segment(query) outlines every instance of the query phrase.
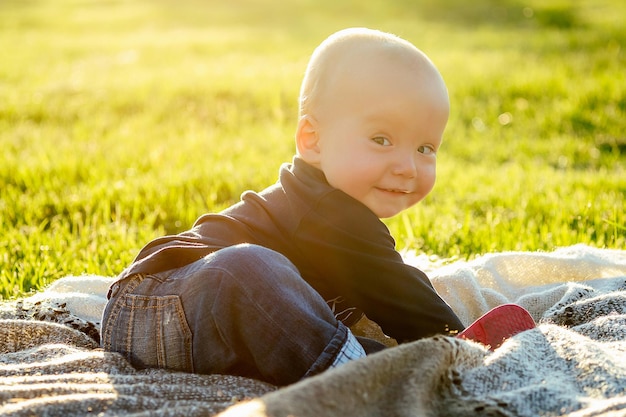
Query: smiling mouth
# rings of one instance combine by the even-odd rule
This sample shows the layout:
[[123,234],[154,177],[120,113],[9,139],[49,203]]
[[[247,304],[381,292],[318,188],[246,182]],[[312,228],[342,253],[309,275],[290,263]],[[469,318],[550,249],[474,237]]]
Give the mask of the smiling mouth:
[[400,194],[404,195],[406,194],[410,194],[411,192],[407,190],[398,189],[388,188],[377,188],[381,191],[394,194]]

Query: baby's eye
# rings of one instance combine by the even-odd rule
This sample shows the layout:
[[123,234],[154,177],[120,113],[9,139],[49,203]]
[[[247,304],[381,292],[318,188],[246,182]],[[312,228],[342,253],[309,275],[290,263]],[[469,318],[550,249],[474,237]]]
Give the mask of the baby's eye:
[[391,143],[387,138],[383,137],[376,137],[372,138],[372,141],[379,145],[384,146],[390,146],[391,144]]
[[417,148],[418,152],[428,155],[432,154],[436,154],[436,152],[435,148],[429,145],[422,145]]

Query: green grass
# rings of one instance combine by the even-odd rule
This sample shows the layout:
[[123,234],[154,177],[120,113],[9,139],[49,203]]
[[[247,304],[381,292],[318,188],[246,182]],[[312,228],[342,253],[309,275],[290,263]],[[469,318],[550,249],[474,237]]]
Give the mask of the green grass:
[[440,157],[437,187],[425,202],[387,222],[399,246],[439,256],[470,258],[485,252],[509,250],[548,250],[577,243],[623,249],[626,243],[626,146],[625,5],[619,0],[580,0],[575,2],[426,0],[314,1],[237,0],[232,2],[181,0],[98,1],[94,0],[4,0],[0,6],[0,297],[10,297],[37,289],[65,275],[87,273],[114,275],[121,271],[145,243],[154,237],[187,229],[200,214],[229,206],[247,189],[260,190],[275,181],[279,164],[292,158],[299,83],[310,52],[326,35],[347,26],[368,26],[394,32],[414,42],[436,62],[449,86],[453,111]]

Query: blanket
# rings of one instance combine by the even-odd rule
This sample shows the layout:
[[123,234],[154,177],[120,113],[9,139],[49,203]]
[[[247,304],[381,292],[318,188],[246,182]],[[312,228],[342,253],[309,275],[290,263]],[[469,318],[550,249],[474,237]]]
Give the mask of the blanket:
[[439,336],[393,347],[281,389],[255,380],[224,375],[197,375],[157,370],[135,370],[119,355],[99,349],[99,320],[110,278],[88,276],[62,278],[41,294],[0,304],[0,415],[115,415],[326,416],[447,416],[470,415],[499,416],[626,416],[626,251],[599,249],[578,245],[546,253],[513,252],[489,254],[470,261],[451,262],[406,252],[404,260],[428,272],[436,288],[467,325],[495,305],[513,301],[527,308],[539,324],[537,328],[515,335],[494,351],[469,341]]

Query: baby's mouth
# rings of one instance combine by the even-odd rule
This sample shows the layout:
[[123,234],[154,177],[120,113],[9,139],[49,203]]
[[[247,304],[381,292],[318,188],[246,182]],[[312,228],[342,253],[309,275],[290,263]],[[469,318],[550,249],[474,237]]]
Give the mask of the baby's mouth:
[[410,194],[411,192],[407,190],[392,188],[384,188],[378,187],[379,190],[389,193],[398,194]]

